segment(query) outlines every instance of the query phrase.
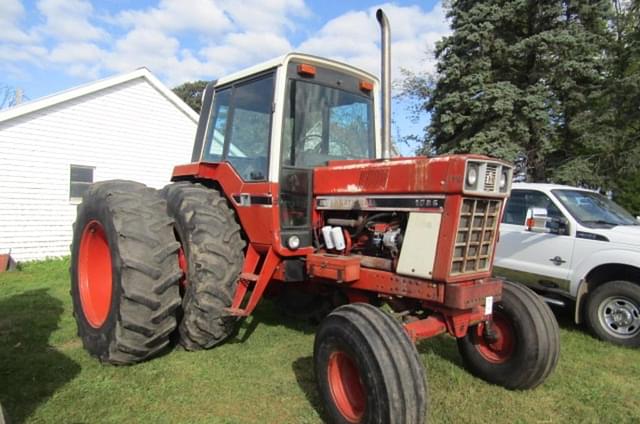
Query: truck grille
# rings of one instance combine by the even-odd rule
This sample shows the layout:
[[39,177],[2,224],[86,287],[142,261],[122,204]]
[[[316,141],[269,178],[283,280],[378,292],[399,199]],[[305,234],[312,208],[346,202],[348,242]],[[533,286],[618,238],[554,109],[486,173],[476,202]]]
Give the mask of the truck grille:
[[501,204],[500,200],[477,199],[465,198],[462,203],[459,224],[457,231],[451,270],[451,275],[455,275],[488,271],[490,267],[497,230]]

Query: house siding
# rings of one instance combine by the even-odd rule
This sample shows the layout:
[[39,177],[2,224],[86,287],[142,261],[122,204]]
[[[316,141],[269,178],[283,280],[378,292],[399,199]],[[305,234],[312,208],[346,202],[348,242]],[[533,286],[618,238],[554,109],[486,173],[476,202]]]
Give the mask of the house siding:
[[168,182],[174,165],[189,162],[197,124],[144,78],[137,78],[112,87],[21,116],[0,123],[0,253],[11,251],[12,256],[19,261],[68,255],[72,236],[72,224],[75,219],[77,203],[69,199],[70,165],[94,166],[94,182],[112,179],[131,179],[159,189]]

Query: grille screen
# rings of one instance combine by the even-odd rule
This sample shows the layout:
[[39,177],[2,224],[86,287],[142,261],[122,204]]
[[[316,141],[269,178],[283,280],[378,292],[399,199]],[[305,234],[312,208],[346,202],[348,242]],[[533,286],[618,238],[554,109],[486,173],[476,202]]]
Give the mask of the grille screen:
[[451,275],[488,271],[490,267],[500,210],[501,201],[484,199],[463,199],[455,244],[451,270]]
[[486,168],[484,183],[484,191],[494,191],[496,183],[497,177],[497,166],[495,165],[488,164]]

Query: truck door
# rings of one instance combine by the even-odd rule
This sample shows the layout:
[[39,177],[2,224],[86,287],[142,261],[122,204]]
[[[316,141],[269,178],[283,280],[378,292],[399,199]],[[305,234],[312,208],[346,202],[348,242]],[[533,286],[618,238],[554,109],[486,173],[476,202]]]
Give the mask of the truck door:
[[549,218],[561,219],[565,218],[552,199],[543,192],[536,190],[524,190],[514,189],[508,201],[500,228],[500,238],[496,250],[494,266],[494,275],[525,284],[533,288],[541,290],[564,292],[569,292],[569,275],[571,268],[571,262],[575,239],[569,233],[569,229],[547,233],[537,233],[526,230],[525,221],[527,210],[532,207],[542,207],[547,209]]

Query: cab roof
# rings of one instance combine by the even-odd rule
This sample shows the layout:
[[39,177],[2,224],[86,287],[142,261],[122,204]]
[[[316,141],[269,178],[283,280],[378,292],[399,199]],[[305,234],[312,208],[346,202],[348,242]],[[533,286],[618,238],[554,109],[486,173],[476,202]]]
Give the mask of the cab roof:
[[281,66],[285,66],[292,60],[298,60],[307,62],[339,71],[346,72],[357,75],[362,78],[372,81],[377,87],[379,80],[375,75],[356,67],[337,61],[308,54],[292,52],[244,69],[221,78],[216,81],[216,86],[222,85],[274,68]]

